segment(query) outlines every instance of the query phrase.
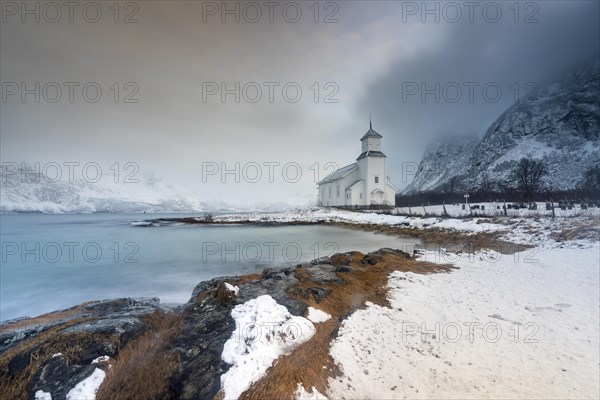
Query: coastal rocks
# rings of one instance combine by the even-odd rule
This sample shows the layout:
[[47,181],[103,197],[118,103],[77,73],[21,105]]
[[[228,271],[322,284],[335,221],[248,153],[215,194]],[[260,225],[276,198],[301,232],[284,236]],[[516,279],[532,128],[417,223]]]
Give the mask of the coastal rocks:
[[201,292],[181,309],[184,327],[182,333],[174,343],[174,347],[180,349],[180,360],[179,373],[172,384],[177,397],[183,399],[213,398],[220,389],[220,376],[229,368],[221,359],[222,348],[235,328],[235,323],[230,313],[234,303],[221,304],[211,295],[205,291],[215,290],[218,284],[213,287]]
[[[233,277],[216,278],[199,284],[194,288],[191,300],[179,310],[183,315],[184,330],[173,345],[181,350],[179,375],[172,384],[178,398],[186,399],[213,398],[221,389],[220,378],[230,367],[221,358],[224,344],[229,339],[236,328],[235,322],[231,316],[231,310],[236,306],[263,295],[268,294],[280,304],[286,307],[291,315],[303,316],[308,306],[302,301],[294,299],[292,295],[299,282],[292,268],[276,269],[267,267],[259,278],[246,281]],[[227,284],[236,285],[238,289],[236,296],[229,290],[227,297],[222,296]]]
[[337,267],[328,263],[324,263],[322,264],[318,264],[305,267],[305,271],[310,275],[310,281],[317,284],[328,284],[335,283],[342,284],[345,282],[337,276],[336,271]]
[[70,365],[66,357],[59,355],[50,358],[44,362],[35,375],[27,389],[29,398],[34,398],[36,392],[40,390],[51,394],[52,399],[65,399],[68,392],[80,382],[92,375],[99,364],[77,365]]
[[167,385],[161,393],[168,393],[167,397],[186,399],[215,398],[221,389],[221,378],[231,367],[222,360],[224,344],[233,337],[245,341],[244,332],[236,332],[236,324],[231,315],[233,308],[264,295],[269,295],[279,304],[285,307],[291,316],[302,317],[307,314],[309,298],[318,303],[329,296],[336,287],[348,284],[342,277],[359,269],[356,263],[374,265],[390,254],[410,258],[409,254],[393,249],[383,249],[366,255],[356,252],[340,253],[291,268],[266,268],[259,274],[236,277],[219,277],[197,284],[188,303],[168,310],[155,298],[105,300],[85,304],[63,311],[19,322],[27,324],[35,322],[36,326],[24,332],[14,326],[3,326],[0,351],[0,393],[7,387],[24,388],[32,399],[38,391],[51,394],[53,399],[62,399],[80,382],[91,376],[97,367],[108,371],[106,365],[93,364],[94,360],[102,356],[109,356],[117,360],[129,352],[120,352],[124,347],[138,343],[149,334],[164,335],[167,331],[157,331],[149,321],[158,317],[154,313],[165,312],[180,319],[182,325],[163,345],[168,351],[177,353],[173,374],[165,380]]
[[23,395],[23,390],[27,390],[29,398],[34,398],[37,391],[48,393],[55,399],[65,399],[67,393],[79,383],[90,376],[99,365],[92,361],[103,356],[116,356],[127,343],[148,330],[149,326],[144,322],[144,318],[153,313],[163,310],[156,298],[149,298],[136,299],[127,298],[123,299],[97,301],[31,319],[2,325],[2,346],[0,350],[0,392],[8,398],[15,398]]

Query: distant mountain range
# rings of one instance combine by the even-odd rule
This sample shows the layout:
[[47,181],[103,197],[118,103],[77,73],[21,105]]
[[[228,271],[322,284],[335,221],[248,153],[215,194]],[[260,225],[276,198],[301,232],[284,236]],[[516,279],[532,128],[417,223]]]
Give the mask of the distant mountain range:
[[139,179],[139,183],[114,183],[106,180],[98,182],[92,182],[82,179],[74,180],[70,182],[59,180],[54,182],[39,172],[19,168],[17,172],[3,168],[0,172],[1,185],[0,202],[0,212],[7,213],[20,212],[67,213],[124,212],[186,212],[207,210],[208,206],[192,195],[171,184],[165,182],[153,175],[147,175]]
[[137,183],[114,183],[109,179],[98,182],[91,182],[83,179],[59,181],[54,182],[40,172],[33,172],[29,167],[15,171],[11,168],[0,168],[0,213],[143,213],[169,213],[178,212],[182,213],[212,211],[281,211],[290,209],[296,206],[309,206],[309,198],[293,198],[287,203],[265,204],[242,202],[227,202],[207,196],[203,198],[173,183],[164,180],[153,174],[144,174]]
[[600,164],[600,62],[596,59],[573,70],[560,79],[541,84],[538,90],[529,94],[506,110],[487,130],[483,137],[452,137],[429,147],[422,158],[415,177],[402,194],[411,194],[430,191],[442,191],[452,184],[456,190],[476,191],[486,186],[498,190],[514,187],[515,183],[509,178],[517,161],[523,157],[541,159],[546,163],[549,172],[545,179],[545,184],[554,190],[568,190],[577,188],[583,182],[585,171]]

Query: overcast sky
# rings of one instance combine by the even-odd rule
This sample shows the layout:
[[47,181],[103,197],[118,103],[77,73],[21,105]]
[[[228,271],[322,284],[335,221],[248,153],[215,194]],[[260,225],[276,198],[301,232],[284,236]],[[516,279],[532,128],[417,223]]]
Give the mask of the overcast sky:
[[[599,53],[599,1],[589,1],[485,2],[388,2],[378,1],[320,2],[317,15],[314,2],[264,3],[227,2],[229,10],[239,9],[238,22],[235,13],[222,15],[222,2],[137,1],[120,3],[118,16],[112,2],[82,3],[71,11],[59,1],[60,17],[56,8],[39,6],[39,22],[23,8],[34,9],[36,2],[2,2],[0,74],[3,86],[1,119],[1,161],[100,163],[106,169],[114,162],[135,162],[142,171],[154,172],[203,196],[244,199],[251,201],[279,201],[316,196],[315,171],[321,179],[334,165],[343,166],[355,161],[360,152],[360,138],[367,130],[371,113],[374,128],[383,135],[383,151],[388,157],[388,169],[394,183],[402,189],[411,178],[403,173],[403,163],[418,163],[427,145],[445,135],[480,134],[527,88],[526,84],[548,78]],[[236,161],[241,165],[239,184],[233,174],[222,176],[219,171],[202,179],[202,171],[214,172],[214,166],[234,169]],[[35,92],[35,83],[40,83],[38,104],[33,93],[22,96],[23,83]],[[254,184],[256,167],[255,162],[262,168],[262,178]],[[66,82],[75,82],[72,104]],[[301,179],[295,183],[296,163],[301,166]],[[221,102],[221,84],[231,91]],[[57,85],[62,87],[62,96],[54,103]],[[102,88],[102,96],[94,103],[96,87]],[[287,177],[282,178],[283,166],[288,162]],[[257,98],[256,86],[262,89],[262,97]],[[123,23],[128,17],[138,22]],[[87,99],[82,91],[87,83]]]

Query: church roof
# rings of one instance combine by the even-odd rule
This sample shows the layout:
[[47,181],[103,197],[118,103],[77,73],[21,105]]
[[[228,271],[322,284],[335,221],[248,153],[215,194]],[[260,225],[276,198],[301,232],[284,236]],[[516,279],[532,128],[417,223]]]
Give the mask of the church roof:
[[360,139],[362,141],[370,137],[377,138],[382,138],[382,135],[381,135],[371,128],[370,128],[368,132]]
[[345,176],[349,173],[353,171],[357,168],[358,168],[358,163],[354,163],[347,166],[341,168],[327,176],[317,184],[321,184],[331,182],[340,179]]
[[356,181],[346,188],[346,190],[350,190],[355,186],[363,182],[365,180],[360,179]]
[[361,159],[365,157],[386,157],[385,154],[380,151],[371,151],[373,150],[361,153],[357,159],[357,160]]

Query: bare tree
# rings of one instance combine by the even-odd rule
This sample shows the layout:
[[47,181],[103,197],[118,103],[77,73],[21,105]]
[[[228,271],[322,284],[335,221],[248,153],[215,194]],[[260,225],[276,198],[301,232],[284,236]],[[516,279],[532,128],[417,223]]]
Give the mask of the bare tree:
[[458,184],[458,178],[457,176],[453,176],[445,183],[443,187],[443,191],[448,194],[453,194],[456,192]]
[[513,178],[517,183],[518,188],[526,195],[527,201],[532,201],[534,194],[538,193],[541,190],[543,186],[542,178],[547,174],[547,169],[545,163],[541,160],[535,160],[531,158],[522,158],[518,163],[514,169],[512,175]]
[[482,174],[482,179],[480,187],[480,191],[487,194],[487,193],[491,192],[492,188],[492,185],[489,178],[488,174],[485,172],[483,173]]

